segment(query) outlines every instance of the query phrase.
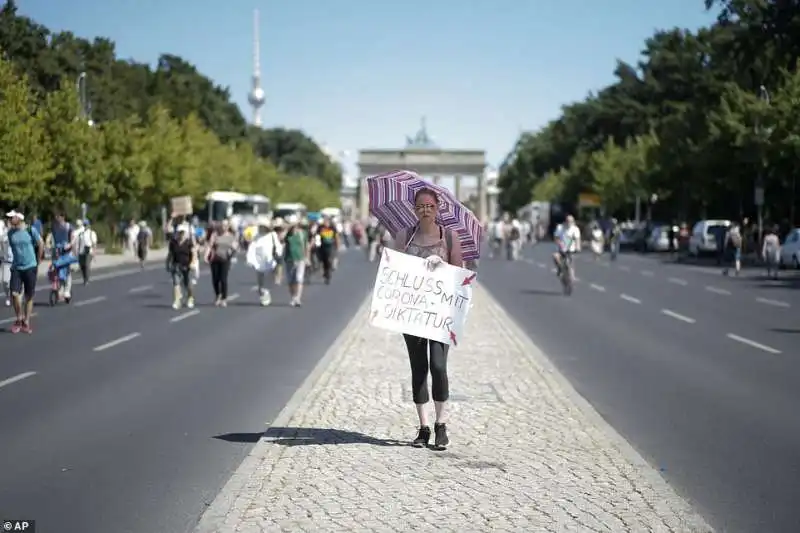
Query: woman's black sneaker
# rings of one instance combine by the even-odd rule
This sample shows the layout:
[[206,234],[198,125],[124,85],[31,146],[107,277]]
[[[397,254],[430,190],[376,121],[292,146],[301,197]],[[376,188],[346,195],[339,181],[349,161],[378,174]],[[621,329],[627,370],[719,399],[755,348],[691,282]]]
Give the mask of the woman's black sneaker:
[[447,435],[446,426],[444,423],[438,423],[434,425],[435,440],[434,443],[434,449],[439,450],[445,450],[448,445],[450,441]]
[[427,446],[430,440],[431,434],[431,430],[429,426],[421,426],[417,436],[414,440],[412,444],[415,447],[421,448]]

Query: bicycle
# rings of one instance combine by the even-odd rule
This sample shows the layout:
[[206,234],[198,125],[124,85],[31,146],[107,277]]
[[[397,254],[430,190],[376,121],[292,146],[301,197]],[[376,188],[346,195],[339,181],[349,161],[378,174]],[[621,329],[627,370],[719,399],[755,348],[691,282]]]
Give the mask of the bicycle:
[[573,258],[571,253],[566,253],[561,256],[560,274],[559,278],[563,287],[563,291],[566,296],[570,296],[573,290],[574,280]]

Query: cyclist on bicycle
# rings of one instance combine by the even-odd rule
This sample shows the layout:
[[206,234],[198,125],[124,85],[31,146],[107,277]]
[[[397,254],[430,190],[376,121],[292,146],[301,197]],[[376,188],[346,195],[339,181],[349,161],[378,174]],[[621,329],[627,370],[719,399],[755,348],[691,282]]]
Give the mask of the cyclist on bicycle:
[[553,255],[553,259],[557,269],[557,276],[560,277],[562,267],[566,260],[571,260],[571,256],[581,250],[581,234],[572,215],[567,215],[564,224],[559,224],[554,233],[554,240],[558,248]]

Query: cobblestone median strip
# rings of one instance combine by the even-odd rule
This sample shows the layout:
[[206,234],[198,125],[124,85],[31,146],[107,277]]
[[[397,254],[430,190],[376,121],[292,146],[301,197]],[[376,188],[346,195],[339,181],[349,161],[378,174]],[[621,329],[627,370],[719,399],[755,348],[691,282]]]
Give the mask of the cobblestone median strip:
[[367,326],[367,303],[300,392],[256,446],[202,518],[195,533],[328,531],[535,532],[712,532],[710,526],[581,398],[484,289],[477,288],[464,344],[452,350],[449,359],[451,382],[450,448],[443,452],[408,447],[406,443],[414,436],[416,417],[410,399],[410,371],[402,337]]

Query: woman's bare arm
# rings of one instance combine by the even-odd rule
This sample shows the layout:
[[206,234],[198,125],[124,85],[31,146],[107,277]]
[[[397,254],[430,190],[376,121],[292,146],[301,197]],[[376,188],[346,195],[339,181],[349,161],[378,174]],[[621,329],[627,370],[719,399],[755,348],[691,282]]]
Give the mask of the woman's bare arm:
[[461,267],[463,268],[463,258],[461,246],[459,238],[457,232],[451,230],[451,236],[452,244],[450,252],[449,263],[454,266]]

